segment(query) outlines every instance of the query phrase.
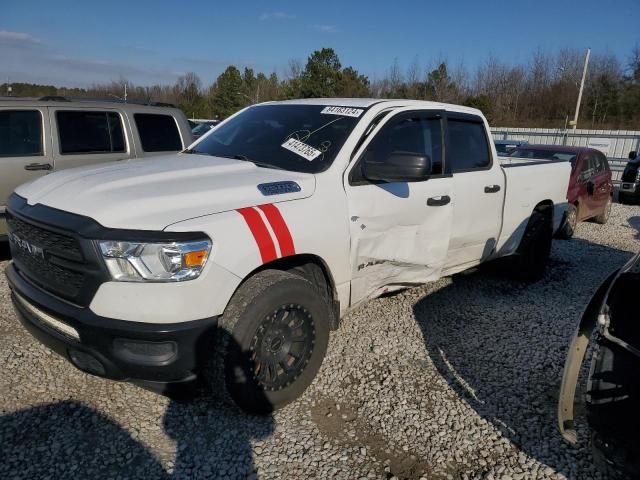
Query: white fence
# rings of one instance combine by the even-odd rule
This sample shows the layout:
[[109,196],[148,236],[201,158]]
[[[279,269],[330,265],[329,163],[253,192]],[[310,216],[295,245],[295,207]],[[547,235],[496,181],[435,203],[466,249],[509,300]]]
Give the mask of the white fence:
[[577,146],[589,146],[600,150],[607,155],[612,169],[614,182],[618,183],[627,161],[629,152],[633,150],[640,151],[640,131],[614,130],[596,130],[578,129],[574,130],[529,128],[493,127],[492,132],[494,140],[525,140],[533,144],[543,144]]

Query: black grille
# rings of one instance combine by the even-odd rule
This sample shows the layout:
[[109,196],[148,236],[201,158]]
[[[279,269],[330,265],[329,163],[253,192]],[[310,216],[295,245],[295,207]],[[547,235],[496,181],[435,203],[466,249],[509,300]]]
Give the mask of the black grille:
[[80,293],[84,280],[83,268],[84,264],[82,251],[78,242],[75,238],[54,232],[27,222],[10,215],[7,219],[10,235],[11,252],[13,259],[20,271],[32,281],[45,289],[70,300],[75,299]]

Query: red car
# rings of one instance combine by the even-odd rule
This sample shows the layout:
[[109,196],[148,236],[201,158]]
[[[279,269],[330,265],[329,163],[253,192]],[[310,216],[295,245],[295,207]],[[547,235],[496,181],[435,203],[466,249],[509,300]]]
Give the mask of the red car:
[[610,216],[613,193],[612,175],[606,156],[601,152],[592,148],[546,145],[526,145],[518,148],[509,155],[513,157],[564,160],[571,162],[572,170],[567,196],[569,205],[565,222],[557,235],[561,238],[572,238],[578,222],[593,219],[596,223],[605,224]]

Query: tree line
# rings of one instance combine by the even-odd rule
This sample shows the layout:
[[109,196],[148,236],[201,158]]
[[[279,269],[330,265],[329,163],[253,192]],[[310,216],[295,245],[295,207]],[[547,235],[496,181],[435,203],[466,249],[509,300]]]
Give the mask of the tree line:
[[[334,49],[324,48],[311,53],[306,62],[291,60],[283,74],[256,72],[251,68],[240,69],[230,64],[211,85],[205,86],[197,75],[191,72],[179,77],[174,85],[141,86],[124,79],[82,89],[20,83],[11,83],[13,95],[26,96],[62,95],[72,97],[123,98],[126,85],[127,98],[133,100],[170,103],[180,107],[189,118],[224,118],[247,105],[272,100],[317,97],[361,97],[418,99],[460,104],[480,108],[493,125],[562,128],[573,118],[584,61],[584,52],[571,49],[562,49],[555,53],[535,52],[528,61],[521,64],[508,64],[492,56],[471,71],[462,64],[453,64],[446,59],[439,59],[424,67],[416,60],[404,68],[396,60],[380,78],[370,79],[351,66],[344,67]],[[640,129],[640,47],[636,46],[623,61],[610,53],[596,53],[591,56],[578,124],[579,128]],[[5,93],[6,85],[0,85],[0,94]]]

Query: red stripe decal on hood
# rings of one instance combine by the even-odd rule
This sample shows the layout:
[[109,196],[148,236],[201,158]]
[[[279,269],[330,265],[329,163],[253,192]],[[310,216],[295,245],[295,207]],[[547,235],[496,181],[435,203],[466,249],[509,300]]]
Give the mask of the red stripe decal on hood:
[[282,257],[296,254],[295,253],[295,249],[292,237],[287,225],[278,208],[272,204],[264,204],[257,207],[263,211],[274,233],[279,244],[281,255]]
[[250,207],[237,209],[237,212],[241,214],[245,220],[257,244],[261,257],[263,263],[266,263],[277,258],[275,246],[270,234],[263,220],[258,211]]

